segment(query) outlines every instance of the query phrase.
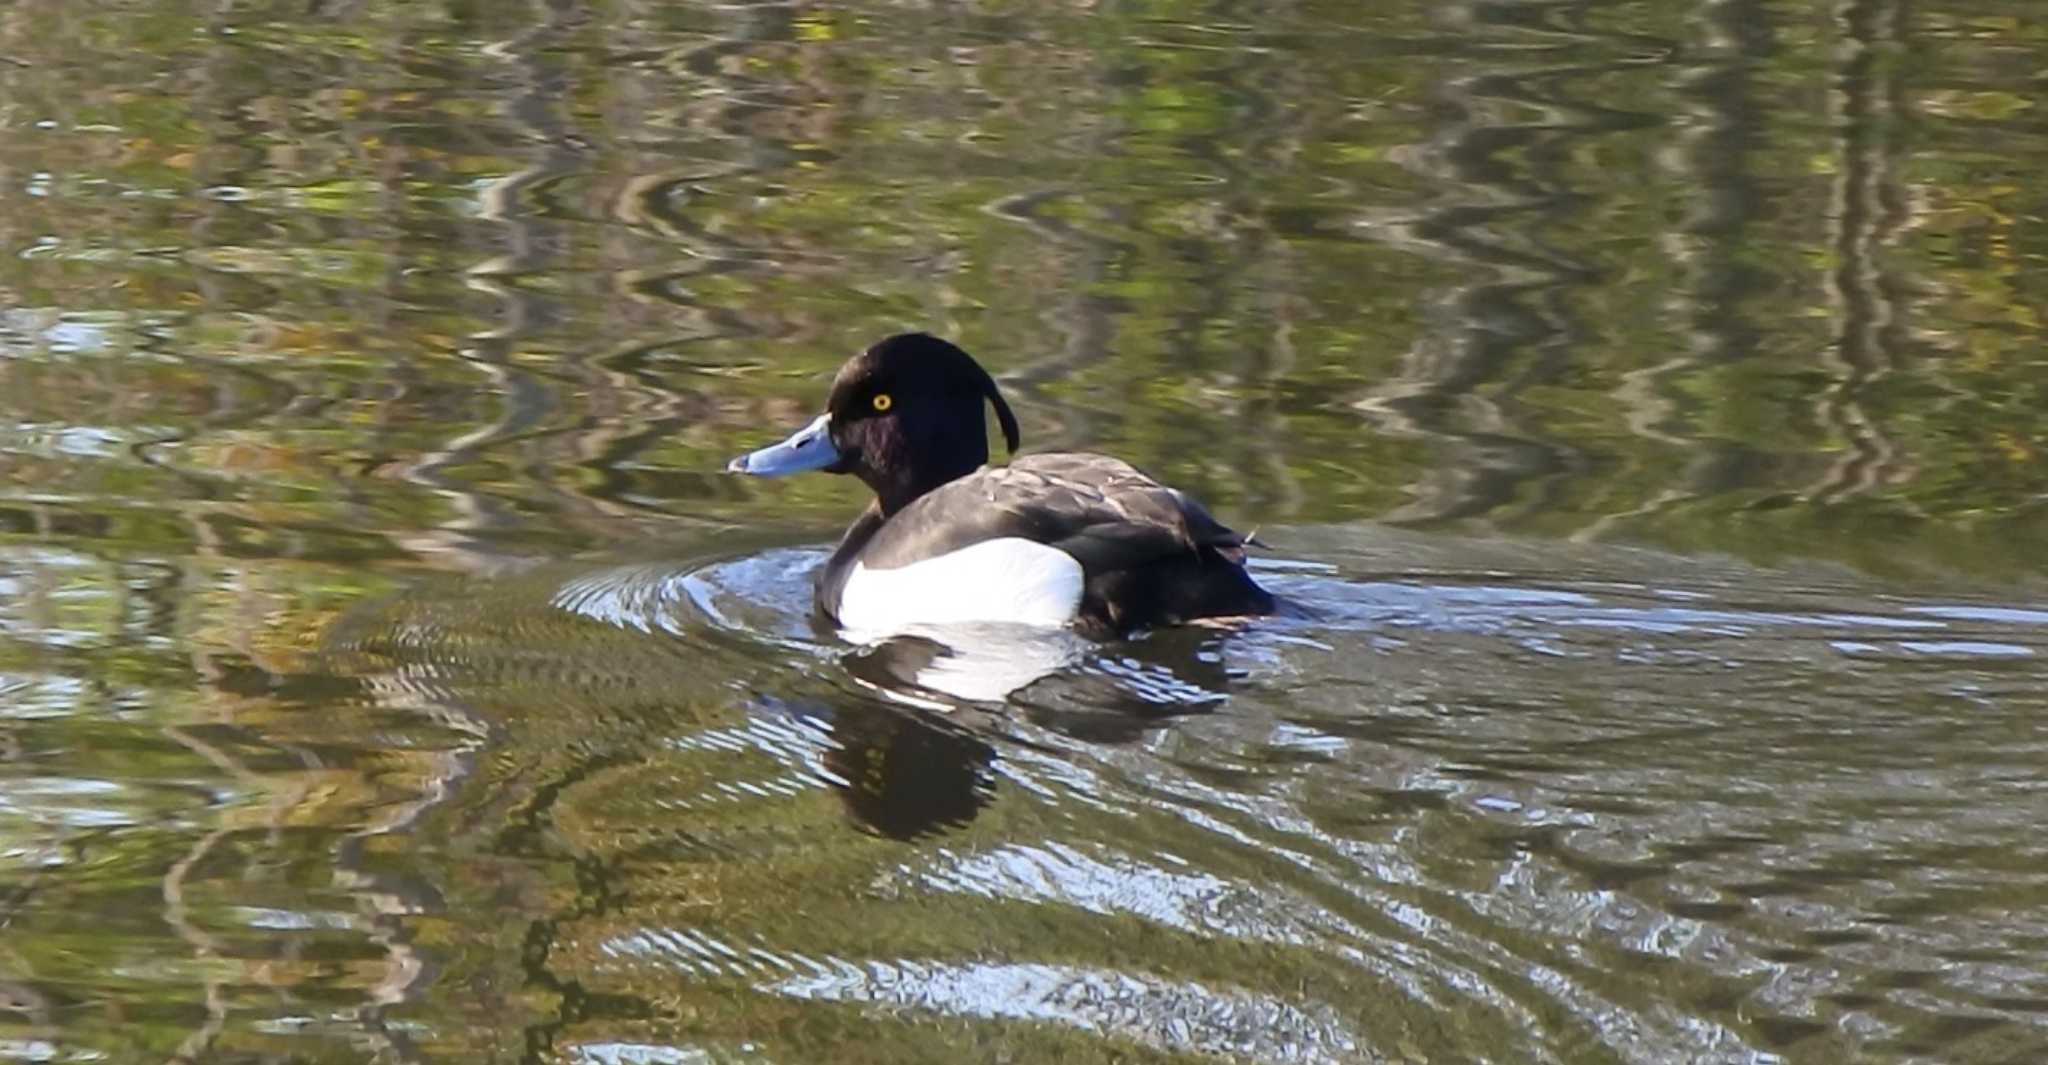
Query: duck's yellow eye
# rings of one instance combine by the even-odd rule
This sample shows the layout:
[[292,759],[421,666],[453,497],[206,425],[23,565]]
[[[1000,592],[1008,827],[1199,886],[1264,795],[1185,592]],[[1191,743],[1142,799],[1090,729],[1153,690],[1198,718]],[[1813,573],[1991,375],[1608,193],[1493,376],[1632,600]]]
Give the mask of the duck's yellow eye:
[[889,410],[893,405],[893,401],[892,396],[886,393],[874,395],[872,402],[873,409],[879,412],[884,412]]

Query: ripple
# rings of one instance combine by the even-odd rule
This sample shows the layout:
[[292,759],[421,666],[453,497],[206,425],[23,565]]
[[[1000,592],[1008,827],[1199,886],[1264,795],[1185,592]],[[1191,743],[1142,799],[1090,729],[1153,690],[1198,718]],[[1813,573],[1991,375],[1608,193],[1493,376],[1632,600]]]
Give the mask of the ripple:
[[794,977],[762,986],[763,991],[793,998],[912,1008],[957,1016],[1018,1019],[1061,1024],[1159,1047],[1187,1047],[1214,1054],[1242,1055],[1265,1060],[1336,1062],[1351,1060],[1361,1047],[1326,1008],[1302,1008],[1260,995],[1160,981],[1128,973],[1039,964],[951,964],[902,960],[870,962],[847,973],[811,978]]

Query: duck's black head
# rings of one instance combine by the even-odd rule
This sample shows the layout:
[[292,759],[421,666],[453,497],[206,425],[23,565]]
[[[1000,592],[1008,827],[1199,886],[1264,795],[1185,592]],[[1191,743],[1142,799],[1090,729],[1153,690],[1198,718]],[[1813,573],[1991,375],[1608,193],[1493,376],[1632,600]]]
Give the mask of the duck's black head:
[[780,443],[731,460],[728,471],[770,477],[810,470],[853,474],[873,489],[885,514],[890,514],[930,490],[975,470],[989,461],[983,402],[993,403],[1008,447],[1013,453],[1019,443],[1018,424],[991,377],[960,347],[921,332],[887,337],[845,363],[836,376],[822,416]]

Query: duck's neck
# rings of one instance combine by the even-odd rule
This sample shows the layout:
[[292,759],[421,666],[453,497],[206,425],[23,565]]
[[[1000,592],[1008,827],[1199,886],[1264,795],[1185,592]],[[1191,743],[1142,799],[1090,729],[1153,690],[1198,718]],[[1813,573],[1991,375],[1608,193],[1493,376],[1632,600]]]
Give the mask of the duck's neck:
[[929,492],[973,472],[986,464],[987,454],[984,447],[978,454],[964,450],[952,452],[949,460],[935,463],[928,461],[916,467],[892,466],[876,471],[864,471],[863,480],[874,492],[881,519],[892,517],[908,505]]

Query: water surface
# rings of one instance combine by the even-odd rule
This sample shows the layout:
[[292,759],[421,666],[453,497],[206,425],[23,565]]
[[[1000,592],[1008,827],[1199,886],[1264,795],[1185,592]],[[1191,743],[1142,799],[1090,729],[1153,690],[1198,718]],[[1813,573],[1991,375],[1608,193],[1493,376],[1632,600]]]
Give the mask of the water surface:
[[[2042,27],[1992,3],[895,4],[17,2],[0,13],[0,998],[0,1058],[46,1061],[517,1061],[2030,1062],[2048,1058],[2048,464]],[[999,374],[1034,448],[1100,447],[1188,488],[1272,545],[1254,564],[1299,609],[1279,620],[1096,644],[1044,634],[851,646],[809,616],[807,579],[860,499],[836,478],[747,483],[715,473],[725,458],[808,419],[840,359],[882,333],[916,326],[955,336]]]

